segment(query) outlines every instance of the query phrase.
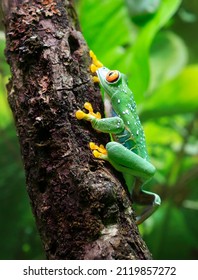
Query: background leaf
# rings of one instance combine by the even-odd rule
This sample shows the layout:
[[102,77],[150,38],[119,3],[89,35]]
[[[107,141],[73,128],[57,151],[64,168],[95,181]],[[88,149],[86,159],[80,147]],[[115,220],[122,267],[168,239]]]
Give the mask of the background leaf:
[[186,47],[182,39],[174,33],[169,31],[165,31],[157,34],[153,42],[151,47],[150,58],[150,70],[151,74],[150,76],[149,93],[151,93],[159,86],[160,86],[180,73],[180,72],[185,66],[188,60],[188,52]]
[[197,95],[198,91],[198,65],[192,65],[187,67],[176,77],[172,80],[166,83],[161,85],[158,89],[154,91],[151,97],[144,103],[143,107],[142,118],[150,118],[155,117],[170,116],[176,114],[181,114],[193,112],[197,113],[198,109]]

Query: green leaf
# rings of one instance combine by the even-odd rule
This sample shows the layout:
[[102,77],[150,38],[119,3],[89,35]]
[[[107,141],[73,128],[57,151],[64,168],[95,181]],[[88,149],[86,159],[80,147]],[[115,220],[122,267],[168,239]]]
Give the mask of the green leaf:
[[5,55],[4,56],[5,44],[6,46],[5,41],[5,35],[1,30],[0,33],[0,74],[2,74],[4,76],[10,75],[10,71],[9,66],[6,62]]
[[141,119],[158,118],[164,116],[170,116],[176,114],[182,114],[186,113],[197,112],[198,108],[197,96],[198,90],[198,65],[192,65],[185,68],[177,77],[163,85],[155,91],[154,91],[153,95],[144,102],[141,114]]
[[187,48],[184,44],[181,38],[172,32],[165,31],[167,32],[161,32],[157,35],[152,44],[150,58],[151,76],[150,80],[149,91],[151,92],[160,85],[173,78],[183,69],[187,62],[188,56]]
[[160,6],[153,18],[143,27],[135,42],[135,43],[132,47],[128,48],[127,52],[125,55],[126,59],[125,60],[126,66],[128,63],[130,54],[131,54],[130,63],[130,67],[126,73],[129,73],[129,69],[132,76],[130,78],[129,86],[134,89],[135,95],[136,93],[136,98],[137,102],[143,98],[143,94],[147,91],[149,83],[150,70],[149,69],[149,53],[152,42],[156,34],[160,29],[172,16],[178,8],[182,0],[163,0]]
[[189,221],[186,219],[182,208],[176,208],[173,204],[169,203],[164,203],[160,208],[155,214],[155,226],[150,233],[148,239],[145,233],[144,239],[148,246],[152,248],[152,252],[154,259],[194,259],[193,250],[197,250],[197,233],[193,232],[187,223],[196,224],[197,213],[194,211],[194,220]]
[[107,58],[106,53],[118,46],[122,46],[127,44],[131,41],[131,37],[134,37],[133,33],[131,29],[131,22],[128,15],[127,10],[124,4],[123,0],[111,1],[100,1],[96,2],[92,0],[83,0],[79,2],[78,11],[82,30],[86,40],[89,46],[96,54],[100,60],[104,63],[108,63],[108,61],[112,61],[114,57],[114,52]]
[[0,128],[3,128],[7,126],[13,121],[12,116],[12,114],[10,108],[8,104],[6,90],[5,85],[7,81],[7,78],[3,78],[0,74]]
[[158,8],[160,4],[161,0],[129,0],[125,0],[128,6],[129,11],[131,16],[140,16],[142,15],[154,13]]

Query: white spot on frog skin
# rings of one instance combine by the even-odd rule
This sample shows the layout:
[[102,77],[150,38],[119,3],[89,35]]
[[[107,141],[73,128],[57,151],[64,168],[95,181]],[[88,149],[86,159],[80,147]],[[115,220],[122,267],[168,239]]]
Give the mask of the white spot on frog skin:
[[128,126],[130,123],[128,120],[127,122]]
[[125,114],[129,115],[129,110],[127,108],[124,112],[123,110],[123,114]]
[[136,133],[137,137],[139,135],[139,131],[137,129]]
[[120,99],[119,100],[118,98],[117,103],[120,104]]
[[117,128],[120,128],[121,124],[120,120],[117,124]]
[[135,104],[131,105],[132,104],[127,104],[127,106],[133,113],[136,109],[136,105]]

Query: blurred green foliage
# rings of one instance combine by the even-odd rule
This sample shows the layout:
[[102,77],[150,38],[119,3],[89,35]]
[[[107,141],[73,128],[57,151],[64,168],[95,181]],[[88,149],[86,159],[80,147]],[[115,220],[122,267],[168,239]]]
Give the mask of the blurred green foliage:
[[[148,187],[161,195],[162,205],[156,213],[140,226],[140,230],[155,259],[198,259],[198,226],[197,222],[198,206],[198,112],[198,55],[196,51],[197,42],[198,12],[198,5],[197,1],[165,0],[141,0],[137,6],[137,0],[104,0],[100,1],[88,0],[77,0],[77,9],[83,34],[90,48],[107,67],[113,69],[118,69],[129,77],[129,87],[133,90],[146,136],[150,157],[157,170],[155,177]],[[25,180],[19,153],[19,149],[9,108],[6,101],[5,84],[8,78],[8,67],[3,56],[4,40],[1,33],[0,52],[0,147],[1,152],[0,163],[1,174],[0,183],[1,194],[0,215],[1,232],[0,245],[0,258],[13,259],[27,258],[34,259],[43,257],[39,239],[34,224],[25,190]]]

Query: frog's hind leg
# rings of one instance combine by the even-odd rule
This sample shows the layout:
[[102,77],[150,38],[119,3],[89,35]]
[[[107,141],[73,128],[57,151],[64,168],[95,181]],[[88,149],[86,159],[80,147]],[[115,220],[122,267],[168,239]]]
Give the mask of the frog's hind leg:
[[146,220],[152,213],[156,211],[161,202],[160,198],[157,194],[153,193],[143,190],[144,184],[151,179],[155,172],[155,167],[150,163],[136,154],[129,150],[119,143],[115,142],[109,142],[106,146],[109,161],[114,167],[116,169],[122,173],[125,179],[128,188],[131,195],[131,198],[133,202],[141,205],[146,206],[145,209],[137,219],[136,223],[139,224]]
[[122,173],[125,179],[131,198],[133,202],[141,205],[146,206],[141,215],[137,217],[136,223],[138,225],[147,219],[152,213],[156,211],[161,202],[160,198],[157,194],[142,190],[144,185],[144,184],[151,179],[155,171],[154,166],[136,154],[126,148],[121,144],[113,141],[106,144],[106,150],[103,145],[98,146],[94,143],[90,142],[90,147],[95,157],[101,159],[109,161],[114,167],[114,168]]
[[138,225],[145,221],[145,220],[155,212],[160,205],[161,204],[161,200],[159,196],[157,194],[143,190],[142,187],[142,182],[138,179],[137,178],[134,184],[134,188],[132,194],[132,201],[140,205],[146,206],[142,213],[136,218],[136,224]]

